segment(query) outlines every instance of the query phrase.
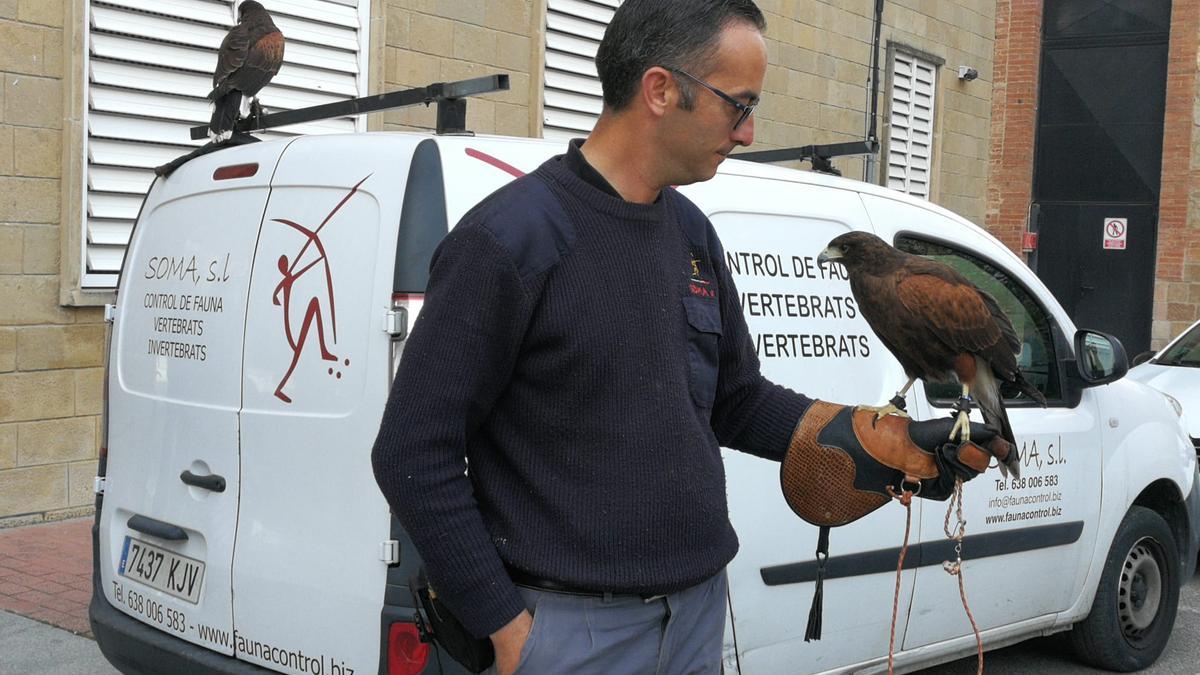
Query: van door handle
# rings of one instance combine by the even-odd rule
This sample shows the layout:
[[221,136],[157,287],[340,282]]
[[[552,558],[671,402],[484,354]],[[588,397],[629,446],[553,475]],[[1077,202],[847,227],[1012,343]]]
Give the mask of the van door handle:
[[180,475],[181,481],[188,485],[220,493],[226,489],[226,481],[224,477],[216,474],[202,475],[193,474],[190,470],[184,470]]
[[140,515],[134,515],[126,522],[129,528],[152,536],[171,541],[185,541],[189,538],[185,530],[175,525]]

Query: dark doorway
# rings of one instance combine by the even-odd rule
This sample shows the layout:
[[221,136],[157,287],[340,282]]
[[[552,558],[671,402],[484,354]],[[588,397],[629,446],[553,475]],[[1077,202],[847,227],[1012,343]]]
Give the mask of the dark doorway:
[[[1045,0],[1032,214],[1040,239],[1033,267],[1079,326],[1107,331],[1119,337],[1131,355],[1148,349],[1150,343],[1170,17],[1170,0]],[[1116,232],[1115,219],[1126,220],[1125,242],[1106,245],[1105,226]]]

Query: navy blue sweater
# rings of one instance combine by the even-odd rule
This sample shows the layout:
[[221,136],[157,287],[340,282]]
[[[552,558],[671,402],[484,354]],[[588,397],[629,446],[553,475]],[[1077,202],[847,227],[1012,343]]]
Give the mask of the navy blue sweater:
[[704,214],[671,188],[652,205],[631,204],[587,182],[558,156],[482,201],[449,233],[434,255],[424,306],[404,350],[373,453],[376,480],[425,561],[433,586],[470,631],[482,637],[502,627],[525,607],[504,566],[580,588],[618,592],[672,592],[699,583],[721,570],[737,552],[737,539],[728,517],[721,445],[779,461],[809,399],[764,380],[718,240]]

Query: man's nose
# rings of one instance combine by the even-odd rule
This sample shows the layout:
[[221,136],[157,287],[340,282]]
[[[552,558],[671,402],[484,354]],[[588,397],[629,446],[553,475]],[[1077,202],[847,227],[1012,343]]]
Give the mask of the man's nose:
[[753,115],[745,120],[742,124],[732,131],[731,138],[735,143],[744,146],[749,146],[753,143],[754,137],[754,133],[755,119]]

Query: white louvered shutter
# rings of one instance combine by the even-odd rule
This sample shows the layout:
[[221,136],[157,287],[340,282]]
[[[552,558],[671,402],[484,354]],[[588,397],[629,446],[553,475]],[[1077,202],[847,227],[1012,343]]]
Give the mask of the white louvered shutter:
[[550,139],[565,139],[584,136],[591,131],[601,111],[602,105],[602,92],[594,61],[595,54],[605,30],[621,0],[548,0],[546,17],[543,104],[543,137]]
[[[207,142],[190,140],[190,127],[208,123],[212,112],[208,96],[220,41],[234,22],[233,0],[90,0],[87,61],[87,149],[82,287],[113,288],[142,199],[153,178],[153,169]],[[369,0],[261,0],[286,39],[284,66],[259,97],[268,113],[359,97],[368,93],[366,66]],[[256,135],[265,140],[301,134],[365,131],[365,119],[359,116],[295,125]]]
[[934,107],[937,65],[913,55],[896,50],[894,57],[891,102],[887,187],[928,199],[930,194]]

